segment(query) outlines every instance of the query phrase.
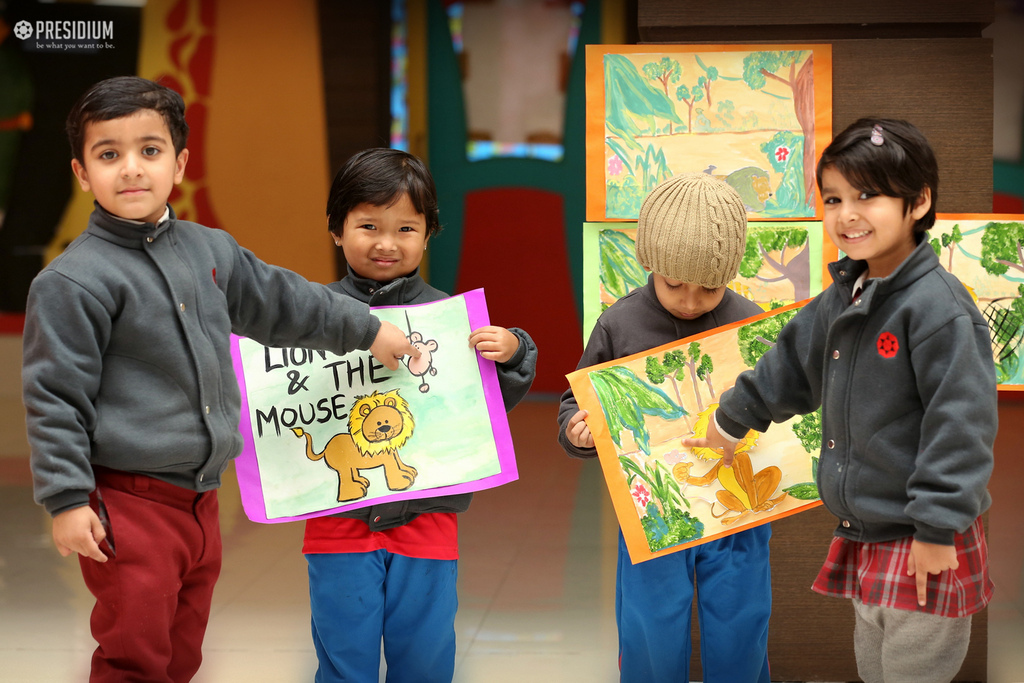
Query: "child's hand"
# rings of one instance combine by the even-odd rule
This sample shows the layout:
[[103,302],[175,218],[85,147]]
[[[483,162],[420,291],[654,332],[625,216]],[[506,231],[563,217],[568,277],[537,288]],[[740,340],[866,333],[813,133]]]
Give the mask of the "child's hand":
[[566,435],[570,443],[577,448],[595,448],[595,443],[593,437],[588,426],[584,420],[590,414],[585,410],[578,410],[570,419],[566,426]]
[[495,326],[484,326],[472,332],[469,339],[469,344],[486,359],[500,363],[504,363],[511,359],[519,347],[519,338],[504,328]]
[[377,360],[391,370],[397,370],[400,365],[401,358],[407,355],[414,359],[419,358],[421,354],[409,341],[405,334],[396,326],[386,321],[381,321],[381,326],[369,350]]
[[691,448],[703,448],[722,449],[724,454],[722,461],[722,466],[730,468],[734,460],[736,444],[722,436],[717,427],[714,419],[710,419],[708,422],[707,432],[705,438],[689,438],[681,440],[684,447]]
[[106,562],[107,558],[98,545],[107,536],[96,513],[88,506],[83,506],[60,513],[53,518],[53,537],[56,546],[61,555],[66,557],[74,552],[100,562]]
[[955,546],[951,546],[928,543],[913,540],[907,562],[907,576],[916,576],[918,604],[925,607],[927,598],[927,582],[929,574],[938,574],[948,569],[957,569],[959,565],[956,554]]

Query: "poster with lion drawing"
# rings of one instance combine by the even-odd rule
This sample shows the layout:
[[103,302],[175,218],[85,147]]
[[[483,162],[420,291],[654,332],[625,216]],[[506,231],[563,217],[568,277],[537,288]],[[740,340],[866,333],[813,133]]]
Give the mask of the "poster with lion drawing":
[[831,45],[587,45],[586,50],[586,143],[587,221],[636,220],[643,198],[662,181],[680,173],[704,171],[722,179],[738,190],[752,219],[790,219],[820,215],[814,176],[816,158],[832,138]]
[[384,502],[476,491],[508,483],[518,477],[510,433],[493,362],[483,359],[467,344],[471,330],[489,323],[482,289],[422,305],[373,308],[375,315],[400,327],[422,354],[418,360],[407,357],[396,372],[379,364],[367,350],[341,355],[307,349],[266,347],[250,339],[234,337],[233,354],[243,397],[241,429],[246,446],[235,463],[246,516],[257,522],[283,522],[339,512]]
[[821,440],[820,413],[796,417],[761,434],[752,431],[739,443],[732,468],[721,467],[722,451],[684,448],[681,440],[692,435],[703,436],[721,395],[772,346],[780,330],[805,301],[770,310],[759,316],[625,358],[572,372],[568,377],[579,406],[589,412],[587,422],[594,437],[606,483],[633,563],[670,553],[820,505],[816,481],[818,455]]

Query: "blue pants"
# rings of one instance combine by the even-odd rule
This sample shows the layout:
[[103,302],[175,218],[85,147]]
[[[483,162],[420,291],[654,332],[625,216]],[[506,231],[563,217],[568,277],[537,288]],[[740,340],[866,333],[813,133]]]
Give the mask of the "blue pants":
[[376,683],[378,677],[382,638],[388,683],[450,683],[454,674],[456,641],[454,622],[457,609],[457,561],[412,558],[378,550],[364,553],[305,554],[308,563],[313,640],[319,663],[315,680],[319,683],[335,682]]
[[691,649],[691,612],[695,585],[697,593],[703,679],[705,683],[770,683],[767,650],[771,597],[769,553],[770,526],[766,524],[691,548],[633,565],[620,531],[616,593],[616,613],[622,683],[661,683],[689,681]]

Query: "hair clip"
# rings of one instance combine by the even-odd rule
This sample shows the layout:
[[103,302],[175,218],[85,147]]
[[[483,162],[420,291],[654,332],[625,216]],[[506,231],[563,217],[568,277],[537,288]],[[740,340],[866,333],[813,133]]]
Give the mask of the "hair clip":
[[882,136],[883,130],[880,125],[874,125],[871,132],[870,141],[874,146],[879,146],[883,145],[884,141],[883,134]]

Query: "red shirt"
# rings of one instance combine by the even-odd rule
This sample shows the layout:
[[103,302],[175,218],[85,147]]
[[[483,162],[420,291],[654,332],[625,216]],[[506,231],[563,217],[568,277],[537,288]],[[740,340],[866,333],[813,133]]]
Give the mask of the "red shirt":
[[979,517],[966,532],[956,534],[954,540],[959,568],[928,576],[926,607],[919,606],[917,600],[916,576],[907,576],[907,560],[913,538],[909,537],[881,543],[861,543],[838,537],[833,538],[827,558],[812,587],[815,592],[828,596],[860,599],[864,604],[929,613],[947,617],[965,617],[983,609],[991,599],[994,587],[989,577],[987,545],[982,524]]
[[407,524],[382,531],[372,532],[364,521],[350,518],[327,516],[307,519],[302,553],[309,554],[370,552],[382,549],[392,553],[414,558],[448,560],[458,559],[457,526],[457,513],[424,513]]

